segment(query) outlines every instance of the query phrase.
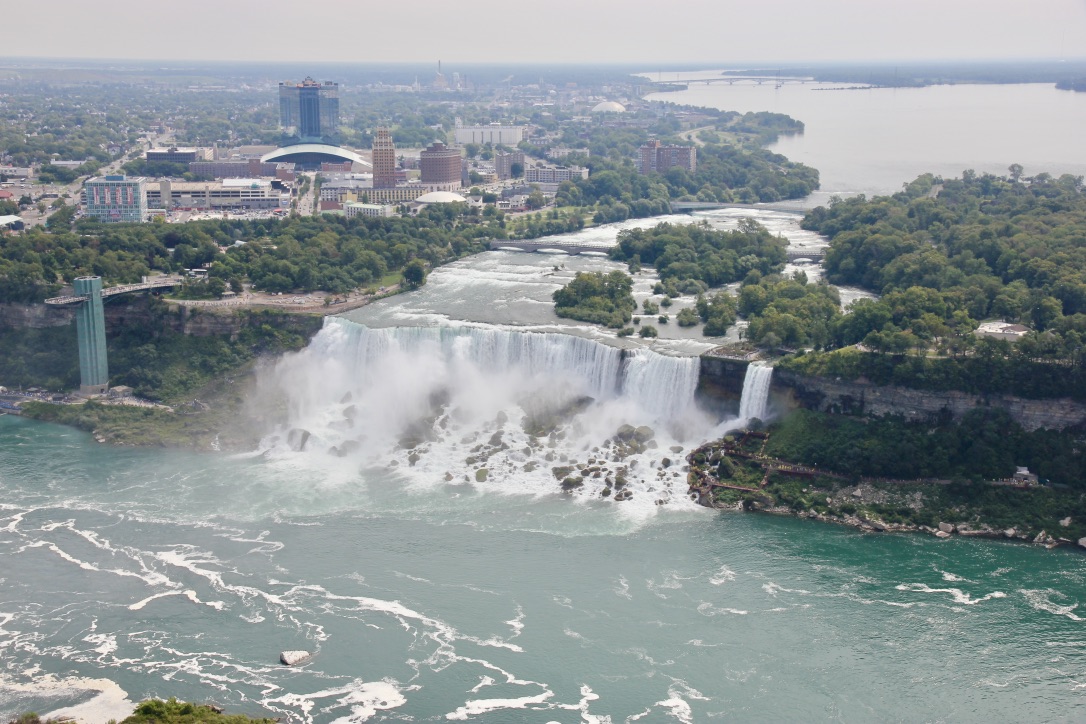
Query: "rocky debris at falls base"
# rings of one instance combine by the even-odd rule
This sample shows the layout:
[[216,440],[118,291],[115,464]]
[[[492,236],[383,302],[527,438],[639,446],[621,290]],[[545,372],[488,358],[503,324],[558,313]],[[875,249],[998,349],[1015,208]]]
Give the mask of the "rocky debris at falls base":
[[759,433],[738,432],[720,441],[703,446],[690,453],[688,481],[691,500],[715,509],[770,513],[850,526],[866,532],[921,532],[941,539],[977,537],[1030,543],[1048,548],[1071,544],[1086,549],[1086,536],[1082,536],[1081,517],[1051,515],[1054,499],[1067,510],[1079,499],[1076,492],[1044,489],[1020,491],[1016,519],[1008,520],[1006,510],[994,512],[1003,525],[995,525],[985,520],[990,513],[981,502],[971,502],[971,495],[981,499],[985,490],[1007,491],[980,483],[953,484],[949,481],[854,481],[841,476],[765,457],[757,452],[765,448]]

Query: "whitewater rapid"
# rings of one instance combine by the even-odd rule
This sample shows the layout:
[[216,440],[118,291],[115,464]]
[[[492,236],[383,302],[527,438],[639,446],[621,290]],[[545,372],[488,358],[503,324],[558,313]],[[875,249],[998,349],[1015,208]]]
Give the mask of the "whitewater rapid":
[[738,420],[703,410],[695,399],[700,367],[698,358],[661,355],[646,349],[623,349],[566,334],[512,331],[488,326],[387,327],[378,330],[333,316],[305,351],[283,358],[265,384],[285,399],[286,418],[261,444],[266,457],[285,464],[327,467],[345,477],[376,468],[391,470],[419,489],[455,484],[505,493],[552,495],[562,491],[558,484],[573,475],[577,486],[566,485],[565,492],[578,499],[606,498],[626,486],[627,508],[645,512],[661,504],[689,505],[684,458],[693,447],[719,436]]

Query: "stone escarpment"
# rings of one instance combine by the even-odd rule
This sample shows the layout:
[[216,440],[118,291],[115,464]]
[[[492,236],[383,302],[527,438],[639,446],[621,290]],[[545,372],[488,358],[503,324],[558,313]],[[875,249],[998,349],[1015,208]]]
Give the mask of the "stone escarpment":
[[1025,429],[1031,431],[1043,428],[1058,430],[1086,423],[1086,405],[1069,399],[1027,399],[1009,395],[978,395],[956,391],[931,391],[892,386],[875,385],[865,381],[805,376],[777,369],[773,378],[773,395],[778,405],[792,408],[799,407],[828,413],[877,416],[898,415],[915,421],[948,414],[955,419],[960,419],[969,412],[978,408],[1003,409]]
[[[175,305],[144,295],[110,299],[104,308],[107,330],[138,326],[149,326],[168,329],[184,334],[198,336],[224,335],[234,337],[246,327],[255,324],[269,324],[274,327],[310,336],[320,329],[322,322],[321,315],[246,310],[188,307]],[[0,305],[0,328],[38,329],[74,324],[75,306],[65,307],[38,304],[28,305],[7,303]]]
[[[776,369],[773,374],[770,396],[770,411],[779,414],[791,409],[802,408],[835,414],[879,416],[898,415],[911,420],[922,420],[941,415],[948,415],[957,420],[976,408],[1003,409],[1026,430],[1047,429],[1060,430],[1086,423],[1086,404],[1067,399],[1028,399],[1010,395],[979,395],[956,391],[933,391],[873,384],[866,381],[801,375],[793,372]],[[750,360],[707,354],[701,356],[698,396],[701,403],[737,414],[746,371]]]

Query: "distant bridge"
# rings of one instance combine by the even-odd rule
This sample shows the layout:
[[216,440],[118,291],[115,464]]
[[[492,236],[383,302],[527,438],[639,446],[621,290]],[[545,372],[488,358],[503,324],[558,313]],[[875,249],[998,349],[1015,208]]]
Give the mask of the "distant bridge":
[[782,77],[774,76],[719,76],[721,77],[656,80],[657,84],[695,84],[726,83],[730,85],[734,84],[753,85],[774,84],[776,88],[786,84],[805,84],[809,82],[815,82],[813,78]]
[[809,260],[813,262],[821,262],[825,256],[825,249],[799,250],[788,249],[787,254],[787,258],[789,262],[795,262],[799,260]]
[[[100,296],[104,298],[116,295],[147,290],[176,287],[183,283],[182,277],[161,277],[151,281],[127,285],[123,285],[102,289]],[[91,297],[84,295],[69,295],[46,299],[45,303],[51,305],[64,305],[88,302]]]
[[553,250],[562,251],[570,255],[576,255],[586,252],[594,252],[606,254],[617,244],[613,243],[585,242],[543,240],[495,240],[490,243],[490,250],[516,250],[528,252],[534,252],[544,250]]
[[[550,250],[561,251],[569,255],[576,255],[586,252],[608,253],[616,244],[608,244],[597,242],[573,242],[569,241],[559,242],[551,240],[497,240],[490,243],[490,250],[514,250],[528,252],[533,252]],[[787,261],[794,263],[800,260],[808,260],[814,263],[821,262],[825,255],[825,249],[796,250],[788,249],[787,254]]]
[[802,201],[790,202],[772,202],[771,206],[764,204],[751,204],[690,201],[672,201],[670,206],[673,213],[679,213],[691,211],[701,211],[725,209],[745,209],[805,214],[809,209],[801,205]]

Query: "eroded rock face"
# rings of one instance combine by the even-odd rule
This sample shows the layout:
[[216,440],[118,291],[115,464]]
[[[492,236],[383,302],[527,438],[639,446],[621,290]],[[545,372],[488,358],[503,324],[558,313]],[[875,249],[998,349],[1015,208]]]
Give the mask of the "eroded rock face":
[[280,657],[281,663],[287,666],[294,666],[302,663],[312,657],[312,653],[304,650],[294,650],[281,652]]
[[792,405],[823,412],[880,416],[887,415],[901,415],[907,419],[922,420],[946,411],[959,420],[967,413],[979,407],[1002,408],[1026,430],[1031,431],[1041,428],[1063,429],[1086,421],[1086,404],[1067,399],[1032,400],[1008,395],[981,396],[957,391],[939,392],[873,384],[866,382],[799,375],[785,370],[775,370],[771,390],[777,394],[788,394]]

